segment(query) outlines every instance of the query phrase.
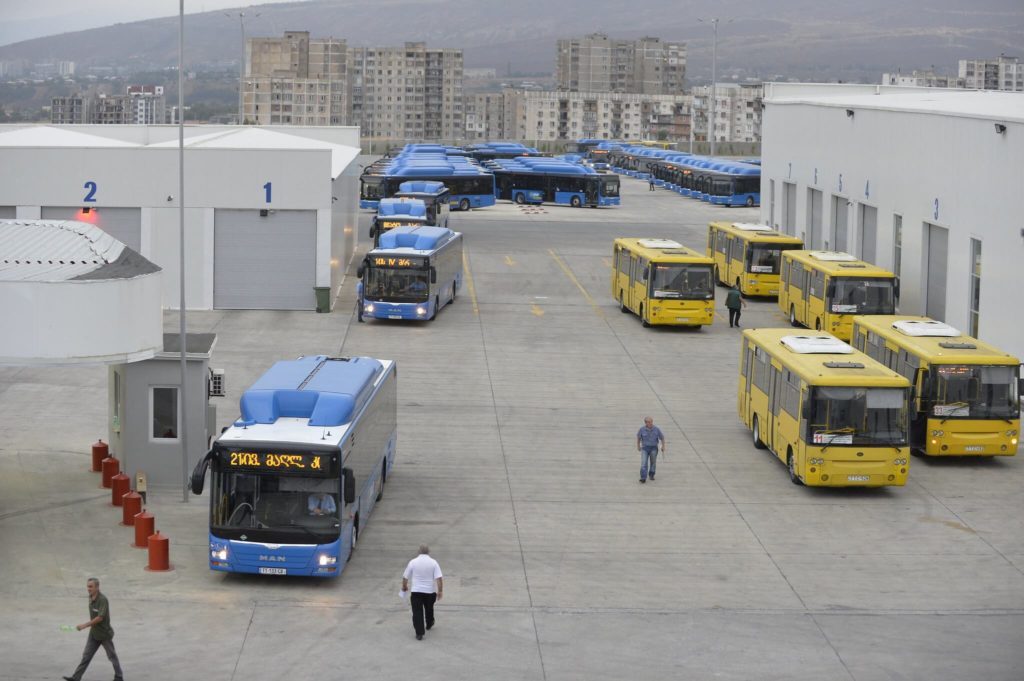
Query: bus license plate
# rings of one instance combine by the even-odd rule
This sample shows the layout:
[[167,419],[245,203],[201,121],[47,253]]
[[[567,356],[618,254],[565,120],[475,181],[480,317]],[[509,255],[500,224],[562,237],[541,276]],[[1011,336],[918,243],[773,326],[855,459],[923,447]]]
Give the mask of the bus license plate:
[[286,575],[287,573],[286,568],[268,567],[259,567],[259,574],[274,575]]
[[388,318],[390,319],[397,320],[401,320],[403,316],[399,315],[389,315]]
[[971,446],[965,446],[965,451],[970,452],[981,452],[984,450],[984,446],[973,445]]
[[866,475],[848,475],[848,482],[866,482],[870,480],[870,476]]
[[682,317],[677,317],[676,320],[678,322],[689,322],[690,320],[690,318]]

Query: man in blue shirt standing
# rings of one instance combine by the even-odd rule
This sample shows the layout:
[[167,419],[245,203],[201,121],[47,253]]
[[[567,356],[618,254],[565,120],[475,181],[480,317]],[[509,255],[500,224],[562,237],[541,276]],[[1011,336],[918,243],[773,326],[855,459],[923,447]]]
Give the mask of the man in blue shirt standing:
[[640,483],[645,483],[649,473],[650,480],[654,481],[659,441],[661,448],[661,453],[665,452],[665,439],[661,429],[654,425],[652,417],[644,417],[644,426],[640,428],[637,434],[637,449],[641,454]]

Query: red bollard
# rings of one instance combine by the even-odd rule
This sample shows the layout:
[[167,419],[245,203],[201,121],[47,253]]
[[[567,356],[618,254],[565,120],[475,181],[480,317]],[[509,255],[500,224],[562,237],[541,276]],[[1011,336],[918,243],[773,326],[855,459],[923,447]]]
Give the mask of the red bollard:
[[127,526],[134,526],[134,516],[141,512],[142,502],[141,494],[131,491],[123,495],[122,500],[123,516],[122,525]]
[[122,506],[123,496],[130,491],[130,479],[125,473],[119,473],[111,477],[111,483],[112,495],[111,502],[113,506]]
[[102,470],[102,479],[101,486],[104,488],[111,488],[111,479],[119,473],[119,460],[112,456],[102,460],[101,464]]
[[135,540],[133,546],[137,548],[148,548],[148,537],[154,534],[155,522],[155,517],[147,511],[144,510],[134,516]]
[[147,571],[167,571],[171,569],[169,562],[169,538],[158,532],[148,537],[148,564],[146,568]]
[[100,472],[102,469],[102,462],[104,459],[109,457],[109,446],[100,439],[96,443],[92,445],[92,472]]

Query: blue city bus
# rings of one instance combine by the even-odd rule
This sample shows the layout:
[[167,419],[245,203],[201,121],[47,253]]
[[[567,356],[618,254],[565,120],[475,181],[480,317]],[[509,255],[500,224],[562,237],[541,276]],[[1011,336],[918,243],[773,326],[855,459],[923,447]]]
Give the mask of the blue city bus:
[[363,283],[363,316],[378,319],[433,320],[441,307],[454,301],[462,285],[463,273],[463,235],[446,228],[428,226],[424,227],[399,227],[381,234],[378,247],[369,251],[356,272]]
[[341,573],[384,490],[395,461],[397,437],[397,375],[395,362],[364,357],[342,358],[312,356],[277,362],[241,396],[239,419],[225,429],[192,473],[190,484],[193,494],[202,494],[207,469],[210,473],[209,566],[213,571],[286,576],[336,577]]
[[588,206],[592,207],[620,205],[620,184],[618,175],[607,173],[600,173],[588,166],[557,159],[517,159],[508,161],[493,161],[488,164],[495,176],[497,199],[512,201],[519,204],[552,203],[577,207]]
[[657,187],[662,187],[688,197],[697,198],[716,205],[733,206],[760,206],[760,165],[720,158],[699,156],[670,150],[654,150],[643,147],[625,147],[612,150],[609,155],[612,165],[628,175],[653,181]]
[[386,198],[379,201],[377,213],[372,220],[369,235],[375,246],[379,244],[380,235],[388,230],[400,227],[408,227],[425,226],[431,224],[428,218],[426,204],[420,199]]
[[495,205],[493,175],[468,156],[456,154],[454,150],[439,145],[409,144],[396,157],[380,159],[364,169],[361,177],[360,208],[376,208],[379,199],[392,197],[399,191],[402,183],[410,181],[434,181],[443,183],[450,191],[449,200],[452,207],[465,211],[469,209]]
[[399,191],[395,193],[394,198],[419,200],[425,205],[426,213],[426,220],[425,224],[442,227],[447,227],[450,213],[450,192],[443,182],[419,181],[410,181],[399,184]]
[[481,162],[497,159],[510,159],[520,157],[544,157],[543,153],[536,149],[517,142],[486,142],[468,145],[463,148],[466,154]]

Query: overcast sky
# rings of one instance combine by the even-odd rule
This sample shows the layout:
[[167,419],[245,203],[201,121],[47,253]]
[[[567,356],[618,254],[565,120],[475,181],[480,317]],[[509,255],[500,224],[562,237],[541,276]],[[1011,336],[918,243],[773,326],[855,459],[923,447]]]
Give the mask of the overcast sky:
[[[36,37],[158,17],[177,15],[179,7],[179,0],[0,0],[0,46]],[[185,13],[194,13],[278,2],[283,0],[185,0]]]

